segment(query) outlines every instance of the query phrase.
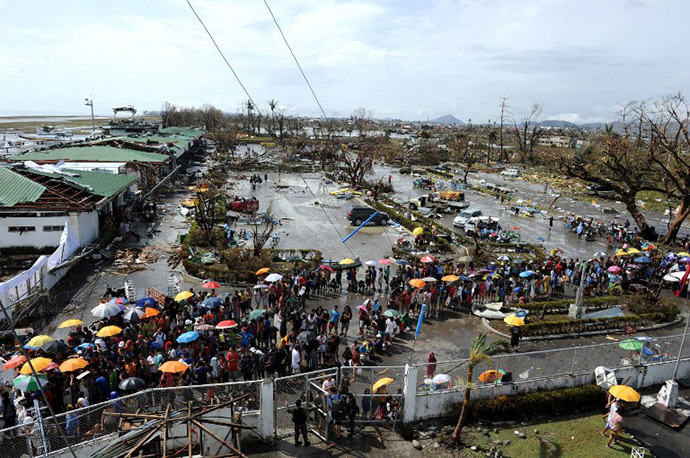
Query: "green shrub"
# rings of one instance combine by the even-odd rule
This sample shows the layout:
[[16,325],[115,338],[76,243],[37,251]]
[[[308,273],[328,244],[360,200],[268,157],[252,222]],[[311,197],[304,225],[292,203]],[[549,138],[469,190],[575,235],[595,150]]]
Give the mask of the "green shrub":
[[587,385],[585,386],[547,391],[542,391],[510,396],[499,396],[489,399],[482,399],[474,401],[470,404],[470,418],[476,420],[496,421],[525,420],[543,417],[551,417],[587,411],[600,410],[606,403],[607,396],[605,391],[596,385]]

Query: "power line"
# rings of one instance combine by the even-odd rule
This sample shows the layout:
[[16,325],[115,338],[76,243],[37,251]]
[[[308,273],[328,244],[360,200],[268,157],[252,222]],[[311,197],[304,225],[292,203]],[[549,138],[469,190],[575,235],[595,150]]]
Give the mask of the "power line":
[[[260,118],[266,121],[265,117],[261,113],[256,104],[234,69],[227,59],[209,30],[190,2],[190,0],[186,0],[188,5],[199,22],[211,40],[216,49],[221,56],[226,65],[230,70],[246,95],[248,99],[257,109],[257,113]],[[317,201],[324,214],[329,222],[333,227],[341,240],[343,238],[340,232],[311,188],[302,174],[298,170],[298,174],[303,181],[307,189]],[[302,74],[307,82],[320,109],[325,118],[328,119],[303,71]],[[271,127],[268,122],[264,122],[266,128],[273,137],[276,137],[275,132]],[[356,256],[352,249],[345,243],[346,248],[355,258]],[[299,67],[299,63],[293,53],[295,60]],[[286,39],[286,44],[290,47]]]
[[298,68],[310,90],[312,95],[316,102],[323,116],[326,120],[330,122],[330,121],[323,108],[310,82],[302,68],[294,52],[280,26],[276,18],[267,1],[268,0],[264,0],[264,3],[270,14],[276,26],[292,56]]

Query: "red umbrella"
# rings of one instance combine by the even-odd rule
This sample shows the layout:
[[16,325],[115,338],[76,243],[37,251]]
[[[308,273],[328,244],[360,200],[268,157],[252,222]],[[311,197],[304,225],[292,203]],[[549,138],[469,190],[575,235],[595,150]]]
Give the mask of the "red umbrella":
[[516,231],[522,230],[519,228],[520,227],[515,226],[510,229]]
[[420,259],[420,262],[425,263],[430,263],[434,262],[434,258],[432,256],[428,255],[424,256]]
[[335,271],[329,266],[324,264],[325,265],[321,265],[320,268],[328,271],[332,273]]
[[236,322],[232,320],[225,320],[220,322],[216,325],[216,329],[220,329],[231,328],[238,326]]
[[205,282],[202,286],[202,288],[209,289],[214,289],[219,288],[222,286],[220,284],[214,281],[207,281],[209,282]]
[[18,367],[26,362],[26,357],[22,355],[19,355],[15,356],[9,360],[3,365],[3,369],[7,370],[8,369],[12,369]]

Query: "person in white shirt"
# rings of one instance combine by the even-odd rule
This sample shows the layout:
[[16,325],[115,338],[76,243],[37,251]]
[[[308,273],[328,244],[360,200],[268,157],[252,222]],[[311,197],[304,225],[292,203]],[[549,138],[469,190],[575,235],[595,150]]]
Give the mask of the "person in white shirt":
[[293,349],[292,351],[291,360],[291,364],[292,370],[295,374],[300,372],[300,369],[301,357],[299,344],[296,344]]

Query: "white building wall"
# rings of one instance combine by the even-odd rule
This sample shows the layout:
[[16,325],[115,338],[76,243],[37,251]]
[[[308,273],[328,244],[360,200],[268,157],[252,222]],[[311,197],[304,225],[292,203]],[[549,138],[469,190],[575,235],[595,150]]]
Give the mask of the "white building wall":
[[[10,217],[3,217],[0,213],[0,248],[7,248],[28,246],[36,248],[55,247],[59,245],[66,218],[70,220],[81,244],[89,243],[97,239],[99,234],[98,217],[97,211],[91,212],[71,212],[66,217],[64,213],[56,212],[52,213],[38,212],[34,214],[41,215],[45,214],[48,216]],[[34,227],[33,231],[18,232],[14,231],[10,232],[11,227]],[[44,230],[49,227],[55,230]]]

